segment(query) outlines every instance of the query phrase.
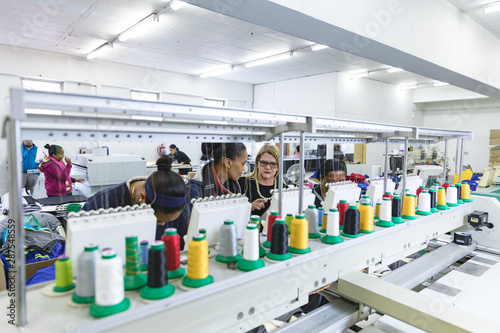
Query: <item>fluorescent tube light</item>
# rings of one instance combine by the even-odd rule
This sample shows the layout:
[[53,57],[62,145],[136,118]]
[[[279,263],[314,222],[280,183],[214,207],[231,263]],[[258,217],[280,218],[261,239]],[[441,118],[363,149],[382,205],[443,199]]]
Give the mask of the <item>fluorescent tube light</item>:
[[350,78],[351,80],[359,78],[367,77],[370,74],[367,72],[362,72],[358,73],[350,74]]
[[47,115],[51,115],[58,116],[62,115],[62,112],[58,110],[39,109],[25,109],[25,113],[28,114]]
[[440,86],[446,86],[450,84],[446,82],[436,82],[433,84],[435,87]]
[[328,46],[319,44],[314,44],[316,45],[312,45],[311,48],[312,51],[317,51],[322,50],[328,48]]
[[220,69],[204,73],[201,74],[200,77],[203,78],[220,75],[230,72],[234,70],[234,67],[232,66],[228,66],[230,67],[225,67]]
[[403,90],[408,90],[415,89],[419,86],[417,85],[409,85],[405,86],[400,86],[400,89]]
[[178,0],[173,0],[170,2],[170,6],[173,11],[176,11],[183,7],[186,3]]
[[229,124],[228,123],[227,121],[218,121],[204,120],[204,123],[207,124],[225,125]]
[[496,2],[489,5],[483,7],[483,13],[487,14],[500,11],[500,2]]
[[267,64],[278,61],[288,59],[294,56],[292,52],[285,52],[287,53],[280,54],[273,56],[252,61],[245,63],[244,66],[248,68],[262,65]]
[[139,35],[144,34],[156,24],[159,22],[159,16],[155,13],[153,13],[148,16],[129,28],[123,32],[118,36],[119,41],[123,42],[131,38]]
[[131,119],[136,120],[153,121],[157,121],[161,122],[163,120],[162,117],[147,116],[143,116],[133,115],[132,114]]
[[393,73],[403,71],[403,69],[394,67],[392,68],[390,68],[386,71],[389,73]]
[[113,46],[111,43],[106,43],[104,44],[93,51],[87,54],[87,59],[89,59],[90,60],[102,55],[110,50]]

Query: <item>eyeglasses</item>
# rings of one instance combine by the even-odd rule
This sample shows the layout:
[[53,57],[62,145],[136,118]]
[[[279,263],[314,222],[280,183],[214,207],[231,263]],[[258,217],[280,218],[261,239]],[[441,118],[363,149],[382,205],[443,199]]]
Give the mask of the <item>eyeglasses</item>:
[[276,169],[278,168],[278,164],[274,162],[269,162],[261,160],[260,159],[259,164],[262,168],[266,168],[266,167],[270,166],[271,169]]

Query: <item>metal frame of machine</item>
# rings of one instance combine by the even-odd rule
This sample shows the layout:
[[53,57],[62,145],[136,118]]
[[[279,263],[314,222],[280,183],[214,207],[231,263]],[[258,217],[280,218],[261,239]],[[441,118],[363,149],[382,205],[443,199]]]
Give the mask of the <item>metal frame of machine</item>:
[[[328,246],[319,242],[311,242],[312,253],[283,262],[269,265],[264,269],[248,273],[236,272],[211,263],[211,272],[217,281],[212,285],[177,295],[165,300],[145,305],[137,298],[136,309],[96,321],[80,311],[73,311],[54,300],[43,302],[43,307],[51,306],[55,318],[47,323],[49,317],[36,315],[37,300],[37,288],[30,288],[30,317],[26,311],[26,288],[24,281],[24,257],[21,250],[25,232],[21,227],[22,212],[20,187],[21,171],[15,166],[10,168],[11,180],[10,187],[11,217],[16,223],[16,281],[17,327],[25,327],[30,322],[41,329],[44,325],[40,320],[44,320],[50,331],[57,331],[58,318],[66,318],[76,327],[86,332],[105,330],[122,331],[123,327],[141,329],[145,323],[161,327],[167,323],[175,323],[168,331],[244,331],[291,310],[307,302],[308,293],[334,282],[346,274],[366,268],[372,269],[378,265],[387,264],[425,247],[429,240],[464,225],[464,216],[473,211],[473,204],[466,204],[453,209],[387,229],[334,246]],[[161,140],[167,137],[187,141],[246,141],[279,140],[282,159],[284,141],[300,139],[301,145],[307,140],[318,142],[350,142],[363,143],[380,142],[386,145],[386,172],[388,167],[388,143],[405,143],[406,151],[409,143],[433,143],[445,140],[445,162],[447,151],[447,140],[458,139],[463,149],[463,140],[472,138],[472,132],[433,129],[295,115],[285,115],[271,112],[207,107],[177,104],[126,100],[115,98],[51,93],[11,89],[12,111],[5,123],[3,136],[9,139],[9,160],[21,160],[20,152],[14,142],[19,142],[21,130],[34,136],[42,134],[71,140],[86,135],[99,140]],[[61,116],[30,114],[24,112],[25,108],[60,110]],[[210,125],[203,123],[207,119],[227,123],[227,125]],[[282,185],[283,171],[280,167],[280,188]],[[302,210],[302,193],[298,209]],[[60,330],[65,330],[65,323],[61,322]],[[299,159],[304,162],[304,152]],[[362,134],[365,138],[354,138]]]

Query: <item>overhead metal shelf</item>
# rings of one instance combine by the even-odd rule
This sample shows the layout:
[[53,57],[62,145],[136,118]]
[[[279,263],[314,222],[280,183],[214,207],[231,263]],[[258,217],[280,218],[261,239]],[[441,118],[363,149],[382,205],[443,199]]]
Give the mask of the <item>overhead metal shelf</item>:
[[[178,139],[189,141],[247,141],[252,142],[276,140],[280,133],[286,133],[286,140],[297,141],[301,132],[307,132],[306,140],[314,142],[347,142],[362,143],[385,142],[384,138],[390,138],[392,143],[403,143],[406,137],[417,141],[411,143],[429,144],[449,139],[463,139],[472,140],[472,132],[438,129],[321,117],[314,117],[303,115],[290,115],[272,112],[244,109],[211,107],[171,103],[143,101],[101,96],[43,92],[13,89],[12,96],[20,99],[20,109],[14,117],[22,121],[21,128],[28,133],[66,139],[79,139],[82,135],[99,138],[101,140],[158,140],[158,136],[173,135]],[[109,133],[100,135],[96,132]],[[143,135],[134,133],[148,133]]]

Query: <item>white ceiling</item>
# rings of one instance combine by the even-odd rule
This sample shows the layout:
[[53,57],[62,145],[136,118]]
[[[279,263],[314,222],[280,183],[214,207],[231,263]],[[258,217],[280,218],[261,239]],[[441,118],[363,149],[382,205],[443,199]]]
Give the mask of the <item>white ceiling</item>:
[[[48,1],[49,6],[42,6],[40,0],[0,0],[0,44],[16,46],[82,57],[105,43],[114,41],[119,34],[153,12],[161,11],[159,22],[152,30],[123,42],[115,42],[111,50],[96,59],[193,75],[197,75],[231,65],[235,65],[292,50],[305,49],[295,52],[292,58],[279,62],[252,68],[237,67],[235,71],[217,76],[217,78],[238,82],[253,84],[272,82],[325,73],[381,69],[388,66],[333,49],[326,49],[314,52],[308,49],[312,42],[297,38],[190,5],[186,5],[177,11],[168,8],[169,1],[149,0],[138,1],[130,0],[90,0]],[[396,85],[409,85],[434,81],[408,72],[388,73],[380,71],[368,78]],[[480,1],[449,0],[460,8],[471,2]],[[489,26],[500,34],[500,27],[492,22]]]
[[480,24],[498,38],[500,38],[500,11],[492,13],[485,14],[483,11],[483,7],[491,3],[498,2],[497,0],[447,0],[452,4]]

